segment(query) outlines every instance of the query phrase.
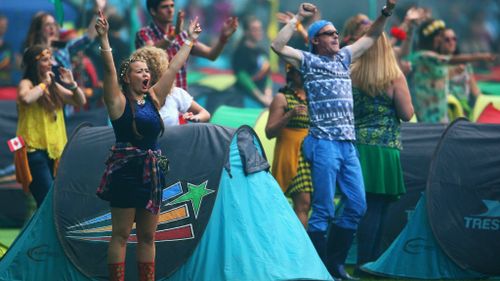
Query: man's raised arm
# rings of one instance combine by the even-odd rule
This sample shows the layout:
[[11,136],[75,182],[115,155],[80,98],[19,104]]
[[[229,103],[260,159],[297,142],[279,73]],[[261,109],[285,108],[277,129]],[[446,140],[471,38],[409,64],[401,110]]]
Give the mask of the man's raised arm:
[[277,36],[271,44],[271,49],[286,61],[291,64],[296,68],[300,68],[302,57],[302,53],[298,50],[293,48],[286,45],[292,36],[296,28],[297,24],[306,18],[310,17],[314,15],[316,11],[316,7],[312,4],[308,3],[302,3],[299,7],[299,11],[280,31]]
[[352,52],[352,60],[359,58],[363,53],[371,47],[383,32],[387,21],[387,18],[392,15],[392,12],[395,7],[397,0],[387,0],[386,5],[381,9],[381,14],[372,25],[365,35],[363,36],[347,48],[350,48]]

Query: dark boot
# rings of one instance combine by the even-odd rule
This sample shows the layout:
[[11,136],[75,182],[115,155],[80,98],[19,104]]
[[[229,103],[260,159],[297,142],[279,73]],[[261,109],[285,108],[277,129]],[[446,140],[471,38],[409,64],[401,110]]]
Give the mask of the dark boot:
[[140,281],[155,281],[155,263],[153,262],[138,262],[139,280]]
[[343,228],[337,226],[332,224],[330,230],[328,237],[327,243],[326,262],[326,266],[329,272],[334,278],[344,280],[360,280],[351,276],[345,271],[344,264],[351,246],[354,238],[355,230]]
[[316,232],[308,232],[308,234],[318,254],[322,261],[322,262],[326,264],[326,232],[320,231]]
[[108,264],[109,280],[112,281],[124,281],[125,271],[125,262],[121,262],[121,263]]

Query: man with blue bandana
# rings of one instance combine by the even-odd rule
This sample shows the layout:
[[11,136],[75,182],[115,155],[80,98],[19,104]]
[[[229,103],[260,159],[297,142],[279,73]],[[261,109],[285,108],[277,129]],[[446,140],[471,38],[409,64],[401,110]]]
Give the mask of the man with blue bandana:
[[[303,145],[303,154],[311,165],[313,186],[312,203],[312,212],[308,225],[308,233],[318,253],[333,277],[346,280],[355,279],[345,272],[344,263],[359,223],[366,210],[365,194],[362,173],[354,142],[355,138],[352,92],[350,74],[350,64],[371,47],[384,30],[387,18],[391,15],[397,0],[388,0],[381,11],[381,15],[372,25],[365,35],[352,44],[340,49],[338,32],[331,22],[323,20],[316,21],[308,29],[310,52],[301,51],[286,45],[290,39],[299,22],[314,15],[317,9],[313,4],[302,3],[297,14],[281,30],[270,47],[281,57],[301,72],[307,94],[310,123],[309,135],[305,139]],[[334,196],[337,185],[342,193],[343,205],[342,213],[335,218]]]

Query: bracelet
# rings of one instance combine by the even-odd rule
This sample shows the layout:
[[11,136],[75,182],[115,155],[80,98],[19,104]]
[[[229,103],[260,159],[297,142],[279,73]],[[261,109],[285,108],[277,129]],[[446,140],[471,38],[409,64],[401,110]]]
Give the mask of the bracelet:
[[164,41],[170,45],[170,43],[171,45],[173,40],[170,40],[169,36],[166,34],[163,36]]
[[42,82],[37,85],[41,88],[42,92],[44,92],[46,90],[47,86],[45,83]]
[[100,46],[99,45],[99,50],[103,52],[112,52],[112,48],[104,49]]
[[184,41],[184,45],[188,45],[189,47],[193,47],[194,44],[191,40],[187,39],[185,40]]
[[300,21],[299,20],[296,24],[296,30],[300,32],[301,32],[305,29],[304,28]]
[[77,89],[78,88],[78,84],[76,83],[74,83],[67,88],[72,91],[73,91]]
[[385,17],[390,17],[392,14],[392,10],[388,10],[390,9],[386,6],[384,6],[381,11],[381,14]]

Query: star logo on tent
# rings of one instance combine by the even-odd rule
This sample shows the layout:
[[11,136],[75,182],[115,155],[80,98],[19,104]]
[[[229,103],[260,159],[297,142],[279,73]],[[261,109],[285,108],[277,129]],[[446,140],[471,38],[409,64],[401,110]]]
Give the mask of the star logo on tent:
[[187,183],[188,191],[184,194],[173,201],[169,203],[171,205],[188,201],[191,202],[194,212],[196,218],[197,218],[199,211],[201,207],[202,201],[204,197],[216,191],[207,188],[207,181],[206,181],[198,185]]

